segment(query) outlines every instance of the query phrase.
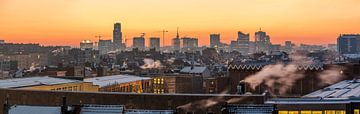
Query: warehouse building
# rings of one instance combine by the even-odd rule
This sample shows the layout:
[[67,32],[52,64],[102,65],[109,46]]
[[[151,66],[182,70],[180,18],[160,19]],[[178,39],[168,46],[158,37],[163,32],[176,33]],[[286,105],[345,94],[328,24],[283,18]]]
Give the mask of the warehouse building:
[[144,88],[149,88],[149,84],[148,82],[152,79],[148,77],[142,77],[130,75],[114,75],[112,76],[106,76],[102,77],[88,78],[84,79],[85,82],[89,82],[94,84],[95,85],[99,86],[99,91],[108,92],[129,92],[142,93],[144,92]]
[[266,101],[266,104],[273,104],[276,109],[277,109],[279,114],[359,114],[360,106],[360,79],[356,79],[352,80],[345,80],[325,88],[316,91],[306,95],[301,98],[277,98]]
[[80,91],[93,92],[97,92],[99,87],[95,85],[94,85],[90,82],[85,82],[77,80],[56,78],[47,76],[43,77],[37,77],[17,78],[1,80],[0,81],[0,88],[13,89],[19,89],[38,90],[43,90],[62,91]]

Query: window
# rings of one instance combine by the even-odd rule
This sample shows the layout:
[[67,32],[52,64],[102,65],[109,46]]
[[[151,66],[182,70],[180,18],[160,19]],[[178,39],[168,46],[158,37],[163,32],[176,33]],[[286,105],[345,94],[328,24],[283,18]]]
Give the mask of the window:
[[337,114],[345,114],[346,113],[345,110],[338,110],[334,113]]
[[302,109],[301,114],[312,114],[311,111],[307,110],[303,110]]
[[289,111],[289,114],[299,114],[299,111]]
[[279,111],[278,114],[288,114],[288,111]]
[[322,114],[322,111],[312,111],[312,114]]
[[335,110],[325,110],[325,114],[335,114]]

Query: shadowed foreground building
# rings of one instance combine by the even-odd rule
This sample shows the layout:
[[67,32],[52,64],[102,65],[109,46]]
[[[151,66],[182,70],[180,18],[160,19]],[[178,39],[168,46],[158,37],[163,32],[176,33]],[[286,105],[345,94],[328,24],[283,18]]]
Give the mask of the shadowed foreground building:
[[[109,93],[99,92],[95,93],[87,92],[72,92],[50,91],[40,91],[20,90],[16,90],[0,89],[0,103],[5,105],[0,105],[1,110],[0,113],[7,112],[11,107],[15,105],[22,106],[51,106],[76,107],[66,111],[66,108],[60,108],[64,111],[69,113],[61,113],[64,114],[80,114],[75,110],[77,106],[83,106],[88,104],[105,105],[123,105],[127,109],[132,110],[132,109],[155,110],[172,110],[178,113],[182,114],[186,113],[199,114],[217,114],[222,113],[222,109],[227,106],[229,106],[232,104],[240,104],[247,105],[245,104],[261,105],[264,103],[265,97],[264,95],[240,95],[218,94],[160,94],[140,93],[142,94],[134,93]],[[254,108],[243,106],[246,110],[249,109],[254,110]]]
[[[321,82],[318,75],[325,71],[330,70],[335,68],[339,70],[335,71],[341,73],[342,77],[339,81],[344,80],[350,80],[360,75],[359,70],[360,72],[360,67],[358,63],[350,64],[351,63],[341,64],[342,63],[336,64],[325,64],[318,62],[314,62],[309,64],[297,64],[297,69],[296,73],[303,74],[303,77],[295,81],[294,85],[286,93],[286,97],[293,96],[299,97],[325,87],[329,84],[321,84]],[[230,64],[228,68],[229,72],[230,88],[231,88],[230,93],[237,93],[236,88],[240,81],[244,80],[248,77],[253,75],[261,71],[265,66],[270,65],[274,65],[278,63],[272,62],[253,62],[245,63],[239,62],[235,62]],[[265,91],[270,89],[263,84],[261,84],[254,90],[247,86],[246,90],[253,93],[261,93]],[[274,91],[274,94],[279,95],[277,92],[279,88],[274,88],[270,91]],[[285,65],[288,63],[284,63]]]
[[360,106],[360,79],[355,79],[353,80],[345,80],[325,88],[316,91],[306,95],[301,98],[276,98],[266,101],[266,104],[270,104],[274,105],[274,108],[277,109],[278,114],[359,114]]

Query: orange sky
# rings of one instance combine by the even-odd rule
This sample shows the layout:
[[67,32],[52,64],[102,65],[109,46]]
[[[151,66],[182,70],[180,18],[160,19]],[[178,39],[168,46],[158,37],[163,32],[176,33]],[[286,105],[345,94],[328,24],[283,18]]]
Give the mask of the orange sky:
[[[166,35],[166,45],[170,45],[171,38],[175,37],[176,27],[180,27],[180,35],[185,36],[198,37],[200,45],[209,45],[209,33],[220,33],[222,41],[227,43],[236,38],[236,31],[242,31],[251,34],[251,40],[253,40],[253,35],[260,27],[270,35],[272,43],[282,43],[286,40],[291,40],[297,43],[319,44],[334,43],[337,36],[342,33],[360,33],[360,0],[0,0],[0,39],[4,39],[8,42],[40,43],[46,45],[65,45],[78,46],[80,41],[84,39],[96,40],[95,35],[99,34],[104,35],[104,39],[111,39],[112,33],[113,23],[118,21],[122,23],[123,33],[126,38],[130,39],[135,36],[139,36],[141,32],[145,32],[147,37],[152,36],[161,36],[160,30],[165,29],[169,31]],[[128,44],[131,45],[131,40],[128,40]]]

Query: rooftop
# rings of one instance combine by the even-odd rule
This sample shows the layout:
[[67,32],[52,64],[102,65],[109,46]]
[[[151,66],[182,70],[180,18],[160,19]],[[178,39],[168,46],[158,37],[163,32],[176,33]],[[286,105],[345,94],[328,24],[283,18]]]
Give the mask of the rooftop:
[[[229,64],[228,68],[230,69],[247,70],[259,70],[268,65],[282,64],[286,65],[290,64],[290,62],[277,63],[275,62],[262,62],[256,61],[254,62],[236,62]],[[323,70],[324,68],[324,64],[320,62],[313,62],[309,63],[292,63],[298,67],[298,70]]]
[[124,112],[124,106],[122,105],[85,105],[83,106],[82,106],[80,114],[120,114]]
[[16,78],[10,79],[0,80],[0,88],[15,88],[28,87],[33,86],[48,85],[52,85],[68,83],[73,83],[80,82],[82,81],[68,79],[64,79],[51,77],[46,76],[44,77],[36,77],[20,78]]
[[204,67],[198,67],[194,66],[196,67],[185,67],[179,71],[182,73],[192,73],[190,74],[194,73],[198,74],[201,73],[202,73],[208,68]]
[[344,38],[360,38],[360,34],[343,34],[339,37]]
[[359,98],[360,96],[360,79],[355,79],[357,80],[345,80],[338,83],[332,85],[323,89],[319,90],[316,91],[306,95],[303,97],[311,97],[328,98]]
[[95,85],[97,85],[101,87],[104,87],[113,85],[118,84],[131,82],[143,80],[148,80],[152,78],[146,77],[142,77],[131,75],[114,75],[112,76],[106,76],[102,77],[88,78],[84,79],[85,82],[91,82]]
[[274,98],[267,101],[265,102],[268,104],[345,104],[353,102],[360,102],[360,79],[355,79],[357,80],[345,80],[322,89],[316,91],[306,95],[301,98]]
[[9,111],[9,114],[60,114],[61,110],[61,107],[57,107],[43,106],[27,106],[19,105],[15,105],[11,107]]

